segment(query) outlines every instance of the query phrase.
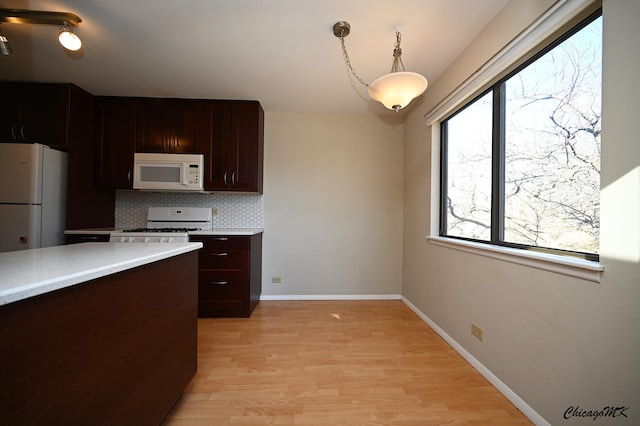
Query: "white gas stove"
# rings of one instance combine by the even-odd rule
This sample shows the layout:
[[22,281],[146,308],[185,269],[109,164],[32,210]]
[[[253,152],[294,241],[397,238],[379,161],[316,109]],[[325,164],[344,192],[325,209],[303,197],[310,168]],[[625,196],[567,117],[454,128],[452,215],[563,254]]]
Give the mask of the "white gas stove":
[[169,243],[174,242],[189,242],[188,231],[212,229],[212,214],[211,209],[207,208],[193,207],[149,207],[147,215],[147,228],[142,228],[126,229],[122,231],[117,231],[110,234],[110,242],[140,242],[144,243],[155,242]]

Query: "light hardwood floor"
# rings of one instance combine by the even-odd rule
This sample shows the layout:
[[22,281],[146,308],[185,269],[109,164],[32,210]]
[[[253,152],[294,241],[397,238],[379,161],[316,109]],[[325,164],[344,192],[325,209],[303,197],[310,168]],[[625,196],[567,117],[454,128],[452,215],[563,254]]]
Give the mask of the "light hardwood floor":
[[429,425],[528,425],[532,423],[401,301],[261,301],[250,319],[199,319],[198,373],[166,420],[164,425]]

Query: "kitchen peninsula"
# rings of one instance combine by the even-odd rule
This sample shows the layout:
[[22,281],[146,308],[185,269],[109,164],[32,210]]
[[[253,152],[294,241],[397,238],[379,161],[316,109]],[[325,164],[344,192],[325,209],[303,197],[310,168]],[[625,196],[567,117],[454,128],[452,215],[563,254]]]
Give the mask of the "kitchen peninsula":
[[40,249],[0,253],[0,351],[1,355],[0,376],[1,424],[36,424],[44,420],[51,424],[160,424],[196,372],[197,352],[197,307],[198,251],[202,243],[148,244],[85,243]]

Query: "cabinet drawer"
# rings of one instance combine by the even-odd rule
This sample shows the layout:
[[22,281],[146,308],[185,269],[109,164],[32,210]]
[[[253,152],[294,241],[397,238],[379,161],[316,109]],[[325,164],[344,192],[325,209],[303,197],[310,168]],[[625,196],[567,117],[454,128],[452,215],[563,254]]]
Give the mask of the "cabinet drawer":
[[87,242],[109,242],[110,235],[106,234],[66,234],[65,237],[66,244],[73,244]]
[[203,242],[203,250],[249,250],[250,246],[250,236],[207,236],[189,235],[189,242]]
[[200,250],[199,255],[199,269],[200,275],[209,277],[214,276],[229,276],[230,274],[237,275],[248,276],[249,270],[249,252],[245,250]]
[[225,279],[223,278],[207,279],[200,277],[198,283],[198,297],[199,301],[212,301],[235,300],[241,300],[246,298],[245,292],[246,294],[248,291],[248,279]]
[[198,313],[199,317],[244,317],[248,316],[249,308],[249,279],[231,280],[211,280],[199,279],[198,307]]

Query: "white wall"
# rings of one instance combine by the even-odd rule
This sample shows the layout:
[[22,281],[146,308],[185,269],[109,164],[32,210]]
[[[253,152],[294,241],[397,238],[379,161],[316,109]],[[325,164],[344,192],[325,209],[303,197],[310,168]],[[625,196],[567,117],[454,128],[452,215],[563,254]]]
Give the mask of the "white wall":
[[[265,229],[263,239],[263,296],[286,295],[306,296],[315,295],[399,295],[401,288],[402,262],[403,176],[403,126],[396,117],[383,120],[373,115],[352,115],[265,113],[265,159],[264,191]],[[282,284],[272,284],[271,279],[274,275],[282,278]]]
[[[403,295],[494,374],[551,424],[640,424],[640,307],[640,232],[638,227],[640,206],[640,145],[636,123],[640,90],[637,73],[640,68],[640,50],[635,47],[640,41],[640,28],[635,22],[640,16],[640,3],[636,0],[604,0],[604,57],[602,159],[602,262],[606,267],[601,283],[594,283],[433,245],[426,240],[429,230],[431,187],[431,129],[425,126],[424,114],[546,9],[553,1],[513,0],[494,20],[442,78],[429,88],[424,100],[413,109],[405,125],[405,190]],[[564,411],[573,404],[592,411],[610,406],[626,406],[628,418],[604,419],[563,419]],[[485,329],[484,343],[470,336],[470,324],[473,320]]]

